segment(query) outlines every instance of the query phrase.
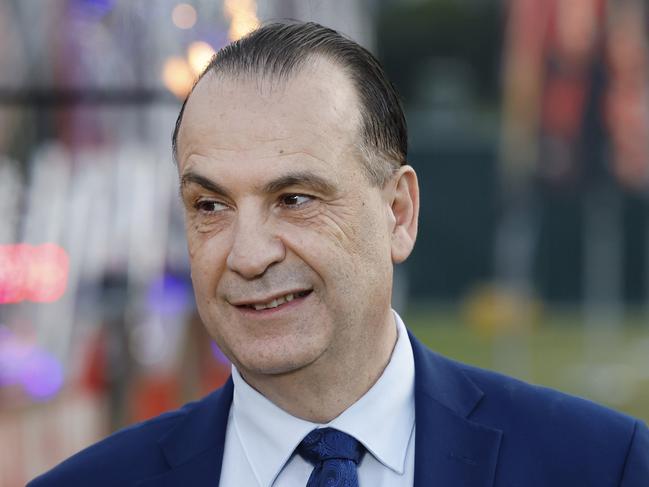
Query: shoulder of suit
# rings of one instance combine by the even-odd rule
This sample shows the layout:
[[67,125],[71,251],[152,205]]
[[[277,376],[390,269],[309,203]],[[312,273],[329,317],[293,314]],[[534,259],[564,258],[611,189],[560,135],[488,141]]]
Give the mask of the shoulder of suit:
[[578,485],[617,485],[625,474],[629,479],[635,475],[643,480],[628,485],[648,485],[649,477],[649,429],[642,421],[588,400],[545,387],[535,385],[498,373],[454,362],[461,372],[483,392],[482,398],[467,419],[502,432],[501,457],[516,460],[502,463],[502,473],[516,471],[524,476],[536,471],[539,476],[547,479],[572,477],[589,480]]
[[[414,339],[413,344],[417,364],[426,372],[423,376],[433,382],[426,386],[430,398],[450,406],[469,420],[498,429],[509,435],[521,434],[542,439],[556,433],[563,436],[571,435],[575,438],[594,438],[605,443],[612,439],[627,444],[640,421],[632,417],[591,401],[546,387],[532,384],[500,373],[459,362],[441,355],[423,346]],[[462,402],[470,402],[470,409],[462,408]]]
[[[165,460],[158,443],[193,411],[204,406],[215,393],[213,393],[200,400],[189,403],[179,409],[165,413],[153,418],[124,428],[73,455],[49,471],[30,482],[27,487],[82,485],[92,478],[92,485],[117,485],[123,481],[125,486],[128,479],[133,478],[134,474],[138,476],[154,475],[157,471],[165,469]],[[102,480],[102,473],[107,475]]]
[[578,448],[584,451],[584,446],[605,451],[612,448],[622,451],[627,449],[640,422],[635,418],[589,400],[546,387],[532,384],[506,375],[455,362],[460,369],[484,394],[479,404],[470,415],[469,419],[501,430],[507,433],[510,439],[520,439],[522,444],[549,444],[559,439],[564,446]]
[[581,416],[585,415],[593,419],[616,422],[622,424],[635,422],[634,418],[587,399],[544,386],[532,384],[516,378],[500,373],[456,362],[458,368],[475,384],[485,393],[480,406],[504,408],[512,412],[518,410],[528,415],[532,413],[544,416],[558,417],[565,415],[571,417],[575,415]]

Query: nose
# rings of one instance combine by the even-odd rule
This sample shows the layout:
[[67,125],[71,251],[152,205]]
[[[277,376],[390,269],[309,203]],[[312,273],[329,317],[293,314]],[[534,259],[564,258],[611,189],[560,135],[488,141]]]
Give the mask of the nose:
[[227,268],[246,279],[253,279],[263,275],[270,266],[283,260],[286,252],[283,242],[273,231],[273,226],[271,221],[259,217],[251,212],[244,213],[240,211],[234,229],[232,244],[227,259]]

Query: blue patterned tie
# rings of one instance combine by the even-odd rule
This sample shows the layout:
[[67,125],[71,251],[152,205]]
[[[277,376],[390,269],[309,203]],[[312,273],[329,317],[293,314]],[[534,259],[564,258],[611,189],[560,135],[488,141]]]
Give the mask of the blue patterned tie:
[[357,465],[360,461],[365,451],[364,447],[352,436],[332,428],[314,429],[307,435],[297,448],[298,453],[315,467],[307,482],[307,487],[358,487]]

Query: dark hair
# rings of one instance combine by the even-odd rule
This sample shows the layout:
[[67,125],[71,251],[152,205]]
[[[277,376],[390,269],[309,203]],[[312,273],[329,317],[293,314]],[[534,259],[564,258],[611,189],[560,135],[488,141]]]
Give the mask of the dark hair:
[[[213,58],[196,82],[209,72],[225,75],[259,75],[282,81],[287,80],[307,62],[320,55],[341,67],[349,77],[359,97],[361,115],[360,148],[365,160],[364,165],[370,181],[374,184],[382,186],[401,165],[406,164],[407,154],[407,129],[402,107],[395,88],[387,78],[378,60],[366,49],[336,31],[311,22],[278,22],[265,25],[221,49]],[[177,119],[172,139],[174,158],[177,150],[177,139],[184,111],[190,93],[183,104]]]

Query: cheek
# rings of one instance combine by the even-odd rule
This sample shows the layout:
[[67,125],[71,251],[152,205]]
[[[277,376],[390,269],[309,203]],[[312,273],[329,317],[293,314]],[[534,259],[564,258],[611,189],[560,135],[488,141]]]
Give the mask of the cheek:
[[363,275],[368,287],[374,291],[383,288],[389,281],[391,284],[392,266],[392,258],[391,237],[385,221],[385,212],[377,211],[368,211],[365,217],[361,221],[357,230],[357,245],[359,249],[358,258],[359,272]]
[[226,265],[227,253],[227,246],[223,239],[213,237],[207,239],[204,235],[188,234],[188,250],[190,261],[192,282],[197,296],[205,296],[209,297],[214,296],[214,292],[222,275]]
[[353,255],[362,253],[362,247],[361,243],[364,217],[358,206],[348,205],[333,205],[323,208],[317,216],[309,221],[306,227],[310,236],[311,243],[327,253],[331,252],[337,254],[340,260],[351,259]]

